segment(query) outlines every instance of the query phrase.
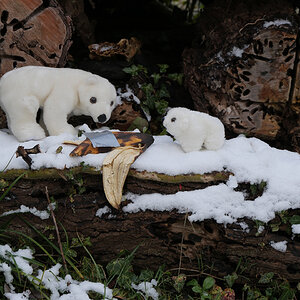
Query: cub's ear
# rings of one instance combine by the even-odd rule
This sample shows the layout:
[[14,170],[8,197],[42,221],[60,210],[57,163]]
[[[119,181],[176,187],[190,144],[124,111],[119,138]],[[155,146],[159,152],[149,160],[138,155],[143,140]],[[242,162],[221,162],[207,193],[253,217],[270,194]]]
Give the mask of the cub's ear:
[[86,81],[87,84],[90,85],[96,84],[98,81],[98,77],[96,75],[92,75],[88,77]]

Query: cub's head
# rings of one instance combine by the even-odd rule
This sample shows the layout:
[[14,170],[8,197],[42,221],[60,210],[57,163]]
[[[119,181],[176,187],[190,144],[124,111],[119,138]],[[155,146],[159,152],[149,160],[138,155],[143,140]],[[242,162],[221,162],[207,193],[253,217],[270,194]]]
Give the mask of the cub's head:
[[190,110],[186,108],[179,107],[170,109],[164,119],[163,124],[169,133],[175,137],[184,134],[188,128],[189,124],[189,116]]
[[116,105],[116,96],[117,98],[115,87],[106,79],[102,77],[95,75],[91,75],[78,87],[79,103],[79,110],[82,114],[90,116],[93,118],[94,122],[104,123],[109,120],[112,111]]

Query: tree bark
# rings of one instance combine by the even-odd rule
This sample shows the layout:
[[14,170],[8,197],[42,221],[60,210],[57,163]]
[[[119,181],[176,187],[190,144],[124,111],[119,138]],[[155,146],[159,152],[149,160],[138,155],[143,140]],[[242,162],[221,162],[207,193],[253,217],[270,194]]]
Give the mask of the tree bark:
[[[239,220],[248,223],[249,232],[243,231],[239,225],[235,224],[224,226],[212,220],[190,223],[187,219],[188,215],[180,214],[175,211],[125,213],[120,210],[112,210],[100,217],[96,217],[97,210],[109,205],[105,198],[101,182],[102,178],[99,172],[94,170],[75,169],[71,170],[50,170],[29,171],[12,189],[5,199],[1,203],[0,214],[17,209],[24,205],[31,208],[35,207],[40,210],[47,210],[48,203],[45,191],[47,186],[49,194],[57,204],[54,212],[57,222],[62,224],[68,233],[69,238],[77,236],[77,232],[86,237],[90,237],[93,246],[89,249],[97,261],[104,264],[116,258],[120,251],[125,249],[130,251],[139,246],[133,262],[135,267],[139,269],[151,268],[155,270],[159,266],[164,264],[167,269],[172,269],[177,274],[179,266],[180,256],[182,261],[180,267],[182,273],[193,273],[202,262],[202,271],[212,268],[214,275],[221,277],[235,271],[240,261],[244,276],[239,278],[241,283],[245,283],[246,278],[254,280],[260,274],[272,271],[292,282],[297,282],[300,278],[300,242],[299,237],[292,238],[287,233],[287,224],[281,223],[277,232],[272,232],[272,223],[276,224],[280,223],[277,217],[266,226],[262,233],[258,234],[257,224],[252,220],[247,219]],[[136,193],[151,193],[156,192],[173,194],[180,190],[188,190],[204,188],[209,185],[225,182],[230,174],[221,172],[209,174],[172,177],[162,174],[132,171],[126,181],[124,193],[128,191]],[[51,234],[52,219],[50,218],[43,220],[29,213],[23,213],[22,218],[28,221],[46,234]],[[2,224],[12,219],[10,226],[31,236],[37,238],[18,216],[9,215],[0,219]],[[281,241],[288,240],[288,248],[285,254],[274,249],[269,245],[270,241]],[[22,170],[12,170],[0,175],[7,182],[11,182]],[[300,211],[295,210],[288,213],[291,215],[300,213]],[[60,227],[62,239],[64,234]]]
[[0,5],[0,76],[13,68],[28,65],[42,65],[54,67],[59,66],[64,66],[66,62],[68,50],[71,44],[71,37],[72,31],[70,18],[66,17],[63,12],[58,3],[54,0],[49,1],[48,5],[47,1],[37,0],[17,0],[13,1],[7,0],[1,0]]
[[280,145],[297,150],[299,146],[298,142],[300,118],[299,101],[299,31],[299,17],[295,11],[292,1],[287,3],[282,1],[269,2],[247,1],[213,1],[207,8],[198,25],[198,33],[201,37],[200,42],[191,48],[185,50],[183,55],[186,84],[194,100],[195,107],[199,110],[208,112],[219,117],[230,132],[236,134],[244,134],[257,137],[267,141],[280,142]]

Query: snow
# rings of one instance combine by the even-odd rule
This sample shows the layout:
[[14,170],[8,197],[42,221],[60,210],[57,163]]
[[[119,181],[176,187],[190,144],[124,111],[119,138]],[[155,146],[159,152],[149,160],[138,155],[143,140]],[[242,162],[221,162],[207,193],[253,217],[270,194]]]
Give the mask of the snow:
[[[2,258],[9,261],[15,265],[24,273],[28,280],[33,282],[38,285],[43,284],[43,289],[47,289],[51,292],[50,300],[89,300],[88,292],[92,291],[99,294],[104,295],[103,299],[113,299],[112,290],[106,287],[103,283],[86,281],[80,282],[73,280],[69,274],[62,278],[59,275],[61,265],[57,264],[48,269],[37,269],[37,275],[34,275],[33,267],[29,264],[33,257],[31,249],[20,249],[14,252],[8,244],[4,245],[0,245],[0,258]],[[0,272],[4,273],[5,280],[11,291],[4,294],[6,298],[12,300],[22,300],[29,299],[30,291],[26,291],[22,293],[15,293],[15,288],[13,285],[13,277],[10,266],[5,262],[0,264]]]
[[49,218],[50,215],[49,214],[47,211],[40,211],[35,208],[36,207],[30,208],[24,205],[21,205],[19,209],[8,211],[3,213],[1,216],[6,216],[11,214],[20,213],[26,213],[28,212],[36,216],[41,218],[43,220]]
[[285,19],[277,19],[279,20],[265,22],[263,25],[264,28],[267,28],[271,26],[276,26],[278,27],[282,25],[287,25],[291,26],[292,25],[291,22]]
[[240,57],[242,57],[242,55],[244,51],[245,48],[242,49],[235,46],[234,46],[230,53],[229,54],[233,56]]
[[292,227],[292,233],[295,234],[300,234],[300,224],[293,224]]
[[[27,274],[32,274],[33,270],[29,263],[27,259],[33,259],[32,252],[29,248],[25,249],[20,249],[17,251],[13,251],[11,247],[7,244],[5,245],[0,245],[0,258],[1,258],[10,262],[14,264],[17,264],[20,270]],[[5,280],[8,285],[13,292],[14,288],[12,284],[13,280],[12,272],[11,268],[7,263],[3,262],[4,263],[0,263],[0,272],[4,273]]]
[[[223,147],[216,151],[209,151],[205,150],[186,153],[181,149],[180,145],[169,136],[155,136],[155,141],[134,163],[132,167],[139,171],[157,172],[167,174],[172,176],[186,174],[201,174],[216,171],[228,171],[233,173],[228,182],[208,187],[204,189],[186,192],[179,192],[173,195],[150,194],[138,195],[129,194],[124,197],[133,201],[123,208],[125,213],[141,211],[148,209],[158,211],[175,209],[182,213],[190,212],[189,221],[199,221],[211,218],[222,224],[235,222],[239,218],[245,217],[266,222],[274,218],[276,212],[293,208],[300,208],[299,194],[300,190],[300,157],[298,153],[273,148],[261,140],[254,138],[247,138],[243,135],[226,141]],[[62,144],[67,140],[79,140],[75,136],[65,135],[47,137],[43,140],[20,143],[11,135],[4,130],[0,130],[0,140],[6,146],[0,148],[0,170],[4,169],[19,145],[30,148],[39,143],[42,153],[31,155],[33,169],[48,168],[54,168],[61,169],[74,167],[83,163],[100,169],[104,158],[107,154],[91,154],[81,157],[70,157],[69,153],[73,150],[74,146]],[[253,184],[258,184],[263,181],[267,184],[263,194],[252,201],[245,200],[245,194],[234,190],[239,183],[246,182]],[[22,158],[13,158],[6,169],[19,169],[28,167]],[[56,149],[60,146],[64,147],[60,153],[56,153]],[[80,127],[86,131],[91,130],[85,125]],[[100,210],[98,214],[102,216],[104,212]],[[85,139],[84,135],[80,139]]]
[[241,228],[244,232],[249,233],[250,231],[248,224],[247,224],[244,222],[237,222],[238,226],[239,224]]
[[7,293],[3,294],[8,298],[6,299],[15,300],[25,300],[29,299],[30,293],[30,291],[25,291],[21,293]]
[[282,241],[278,242],[272,241],[270,243],[271,247],[272,247],[276,250],[282,252],[286,252],[287,248],[287,241]]
[[122,102],[122,98],[128,101],[134,101],[138,104],[140,104],[140,99],[137,97],[135,95],[131,89],[130,89],[128,85],[126,85],[125,88],[126,91],[125,92],[120,88],[117,89],[117,104],[121,104]]
[[102,216],[103,215],[111,212],[111,210],[108,206],[104,206],[104,207],[97,210],[96,215],[97,217],[101,218]]
[[138,291],[143,295],[144,299],[149,299],[150,296],[153,300],[158,300],[159,296],[159,295],[155,288],[153,287],[157,286],[157,281],[153,279],[152,278],[151,282],[143,282],[137,285],[133,284],[131,285],[134,289]]

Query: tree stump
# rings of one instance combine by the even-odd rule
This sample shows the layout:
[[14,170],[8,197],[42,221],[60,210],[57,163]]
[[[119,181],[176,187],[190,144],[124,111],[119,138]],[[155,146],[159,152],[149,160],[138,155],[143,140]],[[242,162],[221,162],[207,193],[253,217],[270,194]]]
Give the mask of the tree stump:
[[257,137],[269,141],[279,140],[282,146],[297,149],[297,141],[299,133],[300,118],[299,99],[299,59],[298,38],[299,18],[293,7],[292,1],[288,3],[281,1],[262,3],[255,1],[213,1],[212,5],[206,6],[206,12],[201,18],[198,29],[202,37],[200,44],[185,50],[183,55],[186,84],[193,98],[195,106],[198,110],[208,112],[219,117],[230,132],[236,134],[244,134]]
[[[292,282],[298,282],[300,278],[300,240],[299,236],[292,237],[288,232],[288,224],[281,222],[279,215],[265,226],[264,230],[259,233],[257,223],[252,220],[246,219],[238,220],[248,224],[248,231],[243,230],[240,224],[230,224],[226,226],[217,223],[213,220],[208,220],[190,223],[187,219],[188,214],[180,214],[175,211],[165,211],[159,212],[149,211],[134,213],[125,213],[121,210],[107,209],[109,205],[105,198],[102,185],[100,172],[81,167],[68,170],[47,169],[35,171],[30,171],[12,188],[10,192],[1,203],[0,214],[19,209],[23,205],[28,208],[36,208],[40,210],[47,210],[48,203],[46,193],[46,186],[50,197],[56,201],[56,207],[54,213],[58,223],[63,225],[68,234],[69,238],[76,237],[77,233],[90,238],[93,246],[89,248],[97,262],[105,264],[117,257],[121,250],[127,250],[131,251],[138,246],[133,263],[136,268],[141,269],[149,268],[155,270],[162,264],[177,274],[181,256],[181,272],[189,274],[189,269],[194,276],[200,260],[204,271],[211,270],[213,274],[221,278],[235,271],[239,264],[243,270],[243,275],[239,279],[240,283],[246,283],[257,278],[258,274],[273,272]],[[174,177],[162,174],[142,172],[131,170],[125,184],[125,192],[130,191],[136,193],[174,193],[180,190],[189,190],[205,188],[209,185],[225,182],[230,174],[220,172],[201,175],[180,176]],[[0,218],[0,223],[5,224],[10,220],[10,227],[37,239],[37,235],[26,226],[23,220],[28,221],[47,236],[53,233],[53,222],[51,218],[42,220],[30,213],[24,213],[20,215],[9,215]],[[288,240],[287,251],[283,253],[272,248],[269,242]],[[8,183],[25,170],[12,170],[1,174],[2,179]],[[289,211],[290,216],[299,214],[300,210]],[[106,207],[98,217],[95,212]],[[61,238],[65,236],[61,227]],[[276,228],[276,233],[271,228]]]
[[49,1],[35,0],[17,0],[13,1],[7,0],[1,0],[0,5],[0,76],[13,68],[28,65],[42,65],[54,67],[65,65],[68,50],[71,44],[71,22],[70,18],[66,17],[57,2],[53,0]]

